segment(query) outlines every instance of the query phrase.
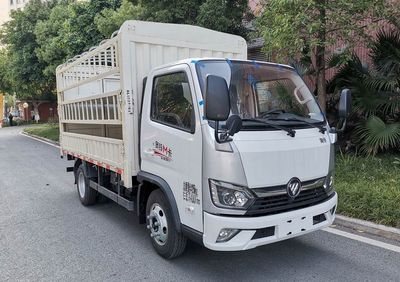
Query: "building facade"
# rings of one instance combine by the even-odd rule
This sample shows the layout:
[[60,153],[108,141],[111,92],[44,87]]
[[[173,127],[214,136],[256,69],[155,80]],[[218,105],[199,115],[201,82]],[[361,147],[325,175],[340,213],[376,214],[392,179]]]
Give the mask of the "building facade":
[[0,26],[2,25],[10,19],[10,12],[13,10],[19,9],[24,7],[27,3],[30,0],[0,0]]

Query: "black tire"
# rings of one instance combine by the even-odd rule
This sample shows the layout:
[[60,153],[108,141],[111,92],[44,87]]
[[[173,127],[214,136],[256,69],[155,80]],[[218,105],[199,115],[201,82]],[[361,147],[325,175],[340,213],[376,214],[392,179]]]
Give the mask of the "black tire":
[[[165,196],[161,190],[154,190],[150,195],[147,202],[146,207],[147,224],[151,241],[154,248],[158,254],[167,259],[171,259],[180,256],[184,251],[186,247],[187,239],[183,234],[177,231],[174,222],[173,217],[170,206]],[[152,231],[150,223],[154,224],[153,223],[154,218],[149,218],[149,216],[155,212],[155,208],[161,208],[163,212],[161,216],[160,221],[165,217],[167,224],[167,228],[166,232],[167,236],[163,244],[156,237],[151,237]]]
[[89,187],[89,178],[85,176],[83,164],[81,164],[77,170],[76,172],[76,176],[77,190],[79,198],[81,202],[84,206],[88,206],[92,205],[96,203],[97,193],[97,191]]

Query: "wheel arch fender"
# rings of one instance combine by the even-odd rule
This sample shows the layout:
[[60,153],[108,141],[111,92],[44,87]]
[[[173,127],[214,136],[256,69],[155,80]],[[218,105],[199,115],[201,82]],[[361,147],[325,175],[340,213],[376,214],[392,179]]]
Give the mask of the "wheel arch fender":
[[84,176],[88,178],[97,177],[97,171],[94,165],[91,164],[85,161],[80,159],[76,159],[74,166],[75,184],[76,184],[77,178],[77,174],[78,168],[82,165],[83,167]]
[[140,196],[144,194],[142,183],[148,182],[158,187],[163,192],[167,199],[171,209],[173,217],[173,220],[176,230],[181,233],[181,223],[180,219],[179,212],[175,198],[171,188],[165,180],[160,177],[150,173],[146,172],[140,171],[137,176],[137,180],[141,183],[138,193],[138,198],[137,196],[138,202],[137,206],[138,208],[137,213],[139,216],[139,222],[143,223],[140,218],[140,216],[143,212],[140,210],[140,205],[143,205],[143,202],[138,203],[144,198]]
[[83,162],[84,164],[85,172],[87,177],[90,178],[96,177],[98,176],[97,169],[98,168],[97,166],[85,161]]
[[77,175],[78,169],[82,163],[82,160],[78,158],[79,159],[75,159],[74,166],[74,171],[73,169],[74,175],[74,184],[77,184]]

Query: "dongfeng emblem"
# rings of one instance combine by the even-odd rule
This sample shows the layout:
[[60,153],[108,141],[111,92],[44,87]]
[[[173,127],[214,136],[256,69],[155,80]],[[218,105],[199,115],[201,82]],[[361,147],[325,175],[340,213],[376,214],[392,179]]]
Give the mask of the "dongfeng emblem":
[[288,182],[287,187],[287,193],[289,197],[293,198],[297,197],[300,192],[301,188],[301,183],[299,179],[297,178],[293,178]]

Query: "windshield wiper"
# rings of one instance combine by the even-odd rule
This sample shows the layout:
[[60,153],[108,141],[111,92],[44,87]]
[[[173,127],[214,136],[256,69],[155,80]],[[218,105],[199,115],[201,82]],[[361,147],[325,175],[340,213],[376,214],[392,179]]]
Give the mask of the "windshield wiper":
[[264,118],[265,118],[271,115],[276,115],[286,113],[285,110],[279,109],[273,109],[262,113],[259,117]]
[[296,131],[290,128],[288,128],[274,124],[274,123],[267,122],[267,121],[254,118],[243,118],[242,121],[256,122],[258,123],[267,125],[273,128],[285,131],[289,134],[286,135],[293,137],[295,137]]
[[[284,118],[286,117],[280,117],[282,118],[277,117],[273,118],[268,118],[268,120],[279,121],[279,120],[286,121],[294,121],[301,122],[315,128],[319,129],[319,132],[323,134],[324,134],[327,129],[322,125],[318,125],[311,122],[309,122],[303,119],[297,117],[291,114],[290,115],[291,116]],[[286,114],[288,115],[290,114]]]

